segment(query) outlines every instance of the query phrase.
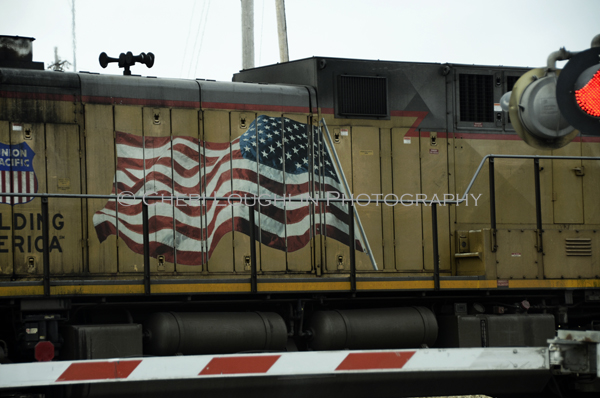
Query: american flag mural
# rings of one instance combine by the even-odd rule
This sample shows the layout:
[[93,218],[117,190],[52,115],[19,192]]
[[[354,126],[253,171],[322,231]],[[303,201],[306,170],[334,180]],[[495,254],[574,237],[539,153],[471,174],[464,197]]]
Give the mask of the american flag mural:
[[[37,193],[38,189],[38,183],[33,166],[33,159],[35,155],[27,143],[23,143],[10,145],[0,143],[0,191],[4,193]],[[22,204],[32,201],[34,197],[0,197],[0,203],[11,204]]]
[[[291,253],[307,245],[315,235],[325,235],[348,245],[349,216],[346,203],[314,204],[309,198],[326,197],[326,192],[335,192],[334,196],[343,192],[342,184],[320,130],[308,125],[285,118],[260,115],[242,136],[226,143],[204,142],[191,137],[144,137],[118,132],[116,136],[117,169],[112,193],[132,195],[178,196],[193,199],[186,201],[149,201],[150,252],[152,256],[164,255],[167,261],[188,265],[199,265],[207,261],[223,236],[234,230],[249,235],[249,207],[235,203],[244,197],[249,205],[258,197],[256,209],[256,238],[267,246]],[[95,213],[93,220],[99,240],[103,241],[110,235],[118,235],[136,253],[143,253],[142,204],[140,200],[110,200],[103,209]],[[199,196],[226,197],[229,201],[200,201]],[[355,228],[357,250],[364,250],[365,245]],[[304,198],[305,202],[290,202],[283,199]]]

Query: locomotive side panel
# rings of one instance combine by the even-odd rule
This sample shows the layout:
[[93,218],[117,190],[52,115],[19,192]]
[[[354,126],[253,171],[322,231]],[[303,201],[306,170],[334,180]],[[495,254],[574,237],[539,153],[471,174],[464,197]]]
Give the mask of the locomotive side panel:
[[[49,249],[51,269],[50,275],[80,275],[85,271],[83,257],[84,238],[83,233],[84,222],[83,217],[82,200],[78,198],[62,198],[58,199],[49,199],[48,209],[50,214]],[[47,193],[68,194],[81,194],[81,167],[82,153],[80,149],[80,136],[79,125],[66,125],[46,124],[46,159]]]
[[[200,142],[203,136],[201,112],[196,109],[171,109],[171,126],[174,150],[185,143],[175,137],[187,136],[195,141]],[[189,221],[189,225],[193,228],[193,232],[188,232],[187,227],[182,223],[175,221],[175,254],[178,258],[185,255],[186,249],[183,242],[188,236],[199,241],[203,241],[203,229],[202,206],[198,203],[194,203],[188,202],[183,205],[175,205],[174,209],[175,213],[175,219],[181,214],[198,214],[198,216]],[[192,192],[198,194],[202,194],[204,188],[202,184],[202,179],[200,171],[203,167],[201,151],[199,147],[194,146],[198,150],[188,153],[184,162],[189,163],[198,168],[197,172],[186,186],[186,192]],[[201,265],[193,265],[183,264],[177,260],[176,269],[177,273],[191,274],[196,273],[207,272],[206,262],[205,245],[200,244],[201,248],[199,255]],[[180,166],[174,166],[173,174],[183,172]]]
[[[116,165],[113,118],[113,106],[102,104],[85,104],[85,122],[87,185],[87,194],[105,194],[109,192],[116,192],[114,176],[115,176]],[[89,254],[88,265],[90,274],[114,274],[118,273],[117,239],[115,235],[107,236],[104,242],[100,242],[96,237],[96,231],[93,222],[87,221],[88,238],[86,243]],[[87,199],[87,220],[93,220],[94,214],[105,206],[106,199]]]
[[[13,215],[11,222],[10,231],[13,231],[12,241],[14,258],[14,273],[22,277],[33,275],[41,275],[43,271],[43,250],[41,220],[41,214],[42,198],[12,198],[12,204],[3,205],[3,211],[11,206]],[[25,158],[34,155],[30,162],[32,171],[18,171],[18,166],[11,166],[10,177],[5,178],[11,182],[11,187],[21,193],[35,191],[36,182],[37,180],[37,192],[46,192],[46,156],[53,156],[46,152],[46,136],[45,123],[34,123],[28,124],[12,123],[10,138],[11,147],[9,161],[16,163],[25,162]],[[25,132],[31,138],[25,141]],[[20,149],[21,145],[25,149]]]

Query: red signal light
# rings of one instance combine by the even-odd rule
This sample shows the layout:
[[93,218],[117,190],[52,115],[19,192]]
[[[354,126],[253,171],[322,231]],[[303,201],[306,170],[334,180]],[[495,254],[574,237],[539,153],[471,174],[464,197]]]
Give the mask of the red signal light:
[[55,352],[55,347],[51,342],[47,341],[41,341],[36,344],[34,351],[36,360],[41,362],[50,361],[54,358]]
[[588,114],[595,117],[600,117],[600,70],[598,70],[584,87],[578,90],[575,90],[575,96],[577,103],[582,110]]

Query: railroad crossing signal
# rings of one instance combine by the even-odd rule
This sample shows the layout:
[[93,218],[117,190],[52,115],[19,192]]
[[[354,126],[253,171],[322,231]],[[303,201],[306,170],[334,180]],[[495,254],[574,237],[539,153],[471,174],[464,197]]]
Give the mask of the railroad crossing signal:
[[572,57],[562,71],[558,79],[556,87],[556,99],[560,111],[569,124],[573,126],[585,134],[600,136],[600,47],[594,47],[579,53]]

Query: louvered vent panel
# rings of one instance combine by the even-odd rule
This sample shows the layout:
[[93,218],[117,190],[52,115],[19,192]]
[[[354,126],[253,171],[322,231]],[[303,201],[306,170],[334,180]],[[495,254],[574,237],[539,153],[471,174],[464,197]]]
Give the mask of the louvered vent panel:
[[459,87],[460,121],[477,122],[494,122],[494,101],[493,94],[494,84],[492,75],[459,74]]
[[384,77],[378,77],[356,76],[343,75],[339,76],[337,93],[338,95],[338,114],[344,116],[388,117],[387,94],[387,79]]
[[565,244],[566,252],[567,256],[592,256],[592,244],[590,238],[565,238]]

